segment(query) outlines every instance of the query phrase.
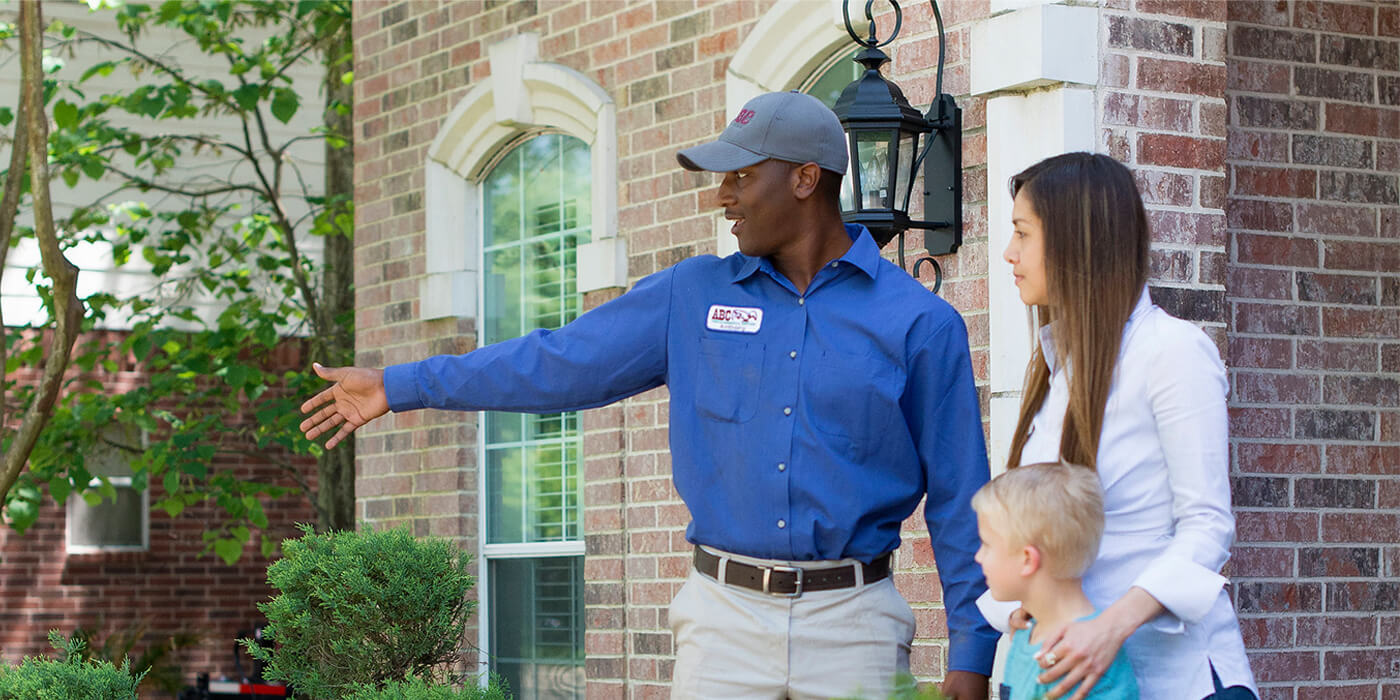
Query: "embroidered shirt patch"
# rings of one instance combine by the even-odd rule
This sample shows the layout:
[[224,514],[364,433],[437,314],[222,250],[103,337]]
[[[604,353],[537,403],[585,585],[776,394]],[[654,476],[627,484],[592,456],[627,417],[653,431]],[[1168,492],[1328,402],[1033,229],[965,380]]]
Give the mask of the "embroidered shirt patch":
[[763,313],[762,308],[738,307],[719,305],[712,305],[707,313],[706,324],[707,329],[719,331],[754,334],[758,332],[761,326]]

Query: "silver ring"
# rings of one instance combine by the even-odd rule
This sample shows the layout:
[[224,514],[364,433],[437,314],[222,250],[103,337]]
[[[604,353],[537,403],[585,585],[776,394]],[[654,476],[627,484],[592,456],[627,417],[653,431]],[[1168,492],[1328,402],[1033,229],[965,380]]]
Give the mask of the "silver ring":
[[1058,662],[1058,658],[1053,651],[1048,651],[1043,655],[1042,659],[1046,666],[1049,667],[1053,666]]

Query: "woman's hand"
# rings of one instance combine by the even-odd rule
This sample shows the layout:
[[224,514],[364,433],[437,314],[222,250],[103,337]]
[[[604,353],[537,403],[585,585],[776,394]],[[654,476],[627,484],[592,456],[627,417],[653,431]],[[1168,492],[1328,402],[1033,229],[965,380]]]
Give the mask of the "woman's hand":
[[1028,611],[1019,606],[1009,617],[1008,622],[1009,628],[1014,631],[1015,630],[1029,629],[1031,626],[1032,618]]
[[[1042,643],[1042,651],[1036,655],[1044,671],[1038,677],[1039,682],[1049,684],[1059,680],[1046,696],[1053,699],[1069,697],[1073,700],[1080,700],[1086,696],[1112,663],[1126,637],[1112,622],[1101,615],[1091,620],[1070,623]],[[1072,697],[1066,695],[1075,685],[1080,685]]]
[[[1044,670],[1038,678],[1039,682],[1049,684],[1058,681],[1046,696],[1052,700],[1067,697],[1071,700],[1083,700],[1112,664],[1124,641],[1141,625],[1165,610],[1160,603],[1143,589],[1134,586],[1121,598],[1094,619],[1070,623],[1043,641],[1037,658]],[[1072,696],[1067,693],[1078,684],[1078,688]]]

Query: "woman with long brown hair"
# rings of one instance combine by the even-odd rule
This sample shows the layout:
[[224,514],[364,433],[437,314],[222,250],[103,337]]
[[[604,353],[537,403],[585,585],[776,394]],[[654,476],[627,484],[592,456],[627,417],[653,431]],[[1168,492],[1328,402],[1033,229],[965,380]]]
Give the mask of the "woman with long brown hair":
[[1154,306],[1146,289],[1151,233],[1131,171],[1106,155],[1074,153],[1048,158],[1012,179],[1014,234],[1002,256],[1011,264],[1022,301],[1038,311],[1040,338],[1031,360],[1008,466],[1062,460],[1096,469],[1105,494],[1106,526],[1098,557],[1084,579],[1085,592],[1102,614],[1049,632],[1041,648],[1042,682],[1058,682],[1050,697],[1083,697],[1122,647],[1133,664],[1142,698],[1151,700],[1254,699],[1258,696],[1221,571],[1234,537],[1228,478],[1227,380],[1217,348],[1202,331]]

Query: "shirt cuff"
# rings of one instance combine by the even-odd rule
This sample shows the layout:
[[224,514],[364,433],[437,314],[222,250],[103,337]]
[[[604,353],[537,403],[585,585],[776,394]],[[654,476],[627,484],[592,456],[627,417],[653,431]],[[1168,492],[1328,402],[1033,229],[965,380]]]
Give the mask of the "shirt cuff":
[[1186,623],[1195,623],[1204,618],[1218,600],[1220,592],[1228,580],[1218,573],[1184,557],[1167,555],[1153,560],[1131,585],[1140,587],[1151,595],[1173,615]]
[[984,627],[981,633],[974,631],[955,632],[950,635],[948,671],[962,671],[976,673],[985,676],[991,676],[999,635],[987,634]]
[[1010,633],[1009,621],[1011,614],[1021,606],[1019,601],[1001,601],[994,599],[989,591],[985,591],[975,602],[979,611],[990,626],[1003,634]]
[[395,412],[399,412],[425,408],[418,394],[415,373],[417,363],[405,363],[407,364],[393,365],[385,368],[383,376],[383,385],[390,409]]

